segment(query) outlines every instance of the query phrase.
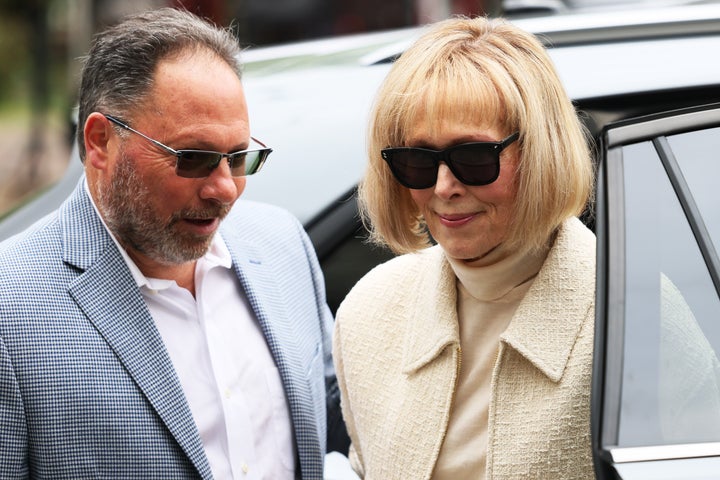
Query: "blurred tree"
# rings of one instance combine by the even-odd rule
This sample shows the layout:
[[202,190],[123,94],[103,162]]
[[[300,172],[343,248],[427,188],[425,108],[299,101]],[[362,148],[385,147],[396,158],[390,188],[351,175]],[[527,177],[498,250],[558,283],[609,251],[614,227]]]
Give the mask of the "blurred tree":
[[227,9],[229,1],[225,0],[170,0],[169,4],[174,7],[181,7],[200,16],[207,18],[219,25],[228,25]]
[[4,11],[0,11],[0,103],[4,104],[17,97],[18,90],[21,88],[21,80],[25,74],[25,65],[28,54],[24,39],[26,30],[25,25],[20,23],[13,17],[6,15]]
[[43,141],[49,102],[48,77],[48,28],[47,15],[49,0],[3,0],[0,4],[3,14],[3,18],[18,26],[30,48],[30,66],[29,72],[30,86],[30,135],[27,152],[30,178],[31,183],[36,178],[39,158],[43,151]]

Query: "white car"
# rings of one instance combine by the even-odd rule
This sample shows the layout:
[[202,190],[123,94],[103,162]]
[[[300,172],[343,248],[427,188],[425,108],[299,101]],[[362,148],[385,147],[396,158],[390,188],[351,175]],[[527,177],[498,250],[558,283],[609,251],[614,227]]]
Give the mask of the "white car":
[[[720,4],[709,3],[636,10],[589,10],[513,19],[519,26],[539,35],[547,45],[568,92],[597,141],[598,182],[595,215],[585,218],[598,237],[597,309],[592,408],[593,449],[598,479],[720,479],[720,225],[720,104],[720,60]],[[249,179],[245,196],[287,207],[301,219],[313,240],[325,274],[329,303],[333,311],[359,277],[391,254],[364,244],[364,232],[358,220],[354,192],[364,168],[366,119],[377,88],[395,58],[420,34],[423,27],[246,50],[244,78],[253,133],[274,149],[264,170]],[[65,177],[52,189],[0,221],[0,240],[17,232],[57,206],[74,187],[82,169],[76,157]]]

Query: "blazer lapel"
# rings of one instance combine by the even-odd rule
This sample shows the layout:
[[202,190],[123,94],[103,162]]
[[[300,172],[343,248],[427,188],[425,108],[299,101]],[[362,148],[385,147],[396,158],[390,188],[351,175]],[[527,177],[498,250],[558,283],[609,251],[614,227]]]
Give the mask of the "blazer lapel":
[[280,372],[287,387],[296,383],[296,373],[291,367],[300,365],[294,355],[296,342],[292,334],[293,329],[289,322],[289,316],[286,310],[281,291],[271,270],[265,265],[263,256],[254,245],[248,242],[226,242],[233,261],[233,268],[241,283],[250,305],[258,320]]
[[81,180],[71,199],[61,211],[64,233],[64,260],[83,271],[69,287],[69,292],[78,305],[112,349],[119,360],[195,466],[202,477],[208,479],[212,476],[202,443],[183,391],[159,333],[136,284],[120,253],[101,223],[85,191]]
[[[315,417],[314,407],[311,401],[312,393],[303,367],[306,363],[301,356],[301,350],[294,332],[290,313],[286,309],[286,303],[276,279],[277,273],[266,264],[262,254],[253,242],[240,239],[235,236],[234,240],[225,242],[233,260],[233,266],[251,306],[257,318],[279,371],[291,411],[298,448],[302,450],[305,445],[321,445],[320,439],[311,437],[317,436],[314,428],[307,428],[307,421],[312,422]],[[301,460],[306,456],[300,451]],[[233,233],[225,232],[230,237]]]

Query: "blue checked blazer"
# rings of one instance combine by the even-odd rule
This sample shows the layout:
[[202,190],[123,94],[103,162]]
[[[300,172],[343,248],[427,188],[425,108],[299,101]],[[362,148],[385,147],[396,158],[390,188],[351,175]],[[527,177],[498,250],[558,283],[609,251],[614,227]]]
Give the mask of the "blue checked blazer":
[[[0,244],[0,478],[74,479],[123,478],[213,478],[200,438],[173,365],[138,288],[117,249],[96,214],[81,182],[59,209],[26,231]],[[315,254],[301,224],[288,213],[275,207],[239,200],[220,230],[231,253],[235,271],[260,324],[281,375],[290,408],[301,478],[321,480],[328,427],[342,425],[331,357],[330,334],[332,319],[325,301],[324,284]]]

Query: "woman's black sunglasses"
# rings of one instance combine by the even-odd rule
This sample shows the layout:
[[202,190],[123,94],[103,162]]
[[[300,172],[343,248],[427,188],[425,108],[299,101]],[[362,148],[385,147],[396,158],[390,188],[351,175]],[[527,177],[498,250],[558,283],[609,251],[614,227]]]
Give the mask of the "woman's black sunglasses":
[[436,184],[440,161],[445,162],[449,169],[458,180],[464,184],[472,186],[477,186],[490,184],[498,178],[500,170],[500,153],[520,137],[518,131],[503,140],[498,142],[475,142],[456,145],[443,150],[435,150],[412,147],[404,147],[388,148],[381,150],[382,157],[388,164],[397,181],[404,186],[411,189],[423,189],[432,187]]
[[118,126],[142,137],[173,155],[177,158],[175,171],[178,176],[186,178],[203,178],[209,176],[214,169],[218,167],[223,158],[227,157],[232,176],[237,177],[251,175],[259,171],[265,162],[272,149],[253,137],[250,138],[263,148],[250,149],[229,153],[225,153],[213,151],[185,149],[181,150],[176,150],[130,127],[125,123],[117,118],[109,115],[104,115],[107,119]]

